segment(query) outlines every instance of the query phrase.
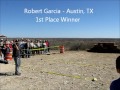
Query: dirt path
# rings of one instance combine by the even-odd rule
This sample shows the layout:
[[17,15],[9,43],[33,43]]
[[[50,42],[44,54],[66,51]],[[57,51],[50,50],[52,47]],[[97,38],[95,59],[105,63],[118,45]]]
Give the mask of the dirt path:
[[[17,76],[13,75],[14,71],[14,61],[11,61],[10,64],[6,65],[4,64],[0,64],[0,90],[109,90],[109,86],[111,82],[113,79],[117,79],[119,76],[120,75],[116,73],[115,66],[115,60],[118,55],[119,57],[119,54],[101,53],[93,53],[82,51],[69,51],[64,53],[66,54],[58,54],[60,53],[56,51],[52,51],[50,55],[40,55],[32,56],[31,58],[27,59],[26,58],[22,59],[22,63],[21,68],[22,75],[21,76]],[[96,78],[95,79],[95,80],[92,79]]]

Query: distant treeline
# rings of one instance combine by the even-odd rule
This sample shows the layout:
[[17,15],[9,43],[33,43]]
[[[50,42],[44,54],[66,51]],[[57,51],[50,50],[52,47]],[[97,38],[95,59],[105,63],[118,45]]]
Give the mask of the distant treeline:
[[[95,45],[93,44],[96,44],[100,42],[115,42],[116,46],[117,44],[119,49],[120,47],[120,38],[114,38],[116,39],[112,38],[23,38],[25,39],[36,40],[34,39],[39,40],[48,40],[50,42],[50,46],[57,46],[64,45],[65,46],[65,50],[85,50],[89,49]],[[8,40],[18,39],[22,39],[20,38],[8,38]]]

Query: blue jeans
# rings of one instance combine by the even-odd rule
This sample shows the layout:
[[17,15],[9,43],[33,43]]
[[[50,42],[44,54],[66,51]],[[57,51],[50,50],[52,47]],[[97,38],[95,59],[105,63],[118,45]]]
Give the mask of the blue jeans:
[[20,73],[20,71],[21,59],[18,57],[14,57],[15,65],[15,73]]

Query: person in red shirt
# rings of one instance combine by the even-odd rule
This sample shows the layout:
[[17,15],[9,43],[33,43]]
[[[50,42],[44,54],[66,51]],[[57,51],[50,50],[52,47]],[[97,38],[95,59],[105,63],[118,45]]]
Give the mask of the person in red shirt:
[[47,48],[47,52],[51,52],[50,51],[49,45],[50,47],[48,40],[45,41]]

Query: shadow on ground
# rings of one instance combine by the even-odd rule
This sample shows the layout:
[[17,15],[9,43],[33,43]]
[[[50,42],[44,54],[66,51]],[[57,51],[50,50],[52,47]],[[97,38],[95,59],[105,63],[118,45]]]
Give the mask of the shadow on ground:
[[12,72],[0,72],[0,76],[13,76],[16,75]]

